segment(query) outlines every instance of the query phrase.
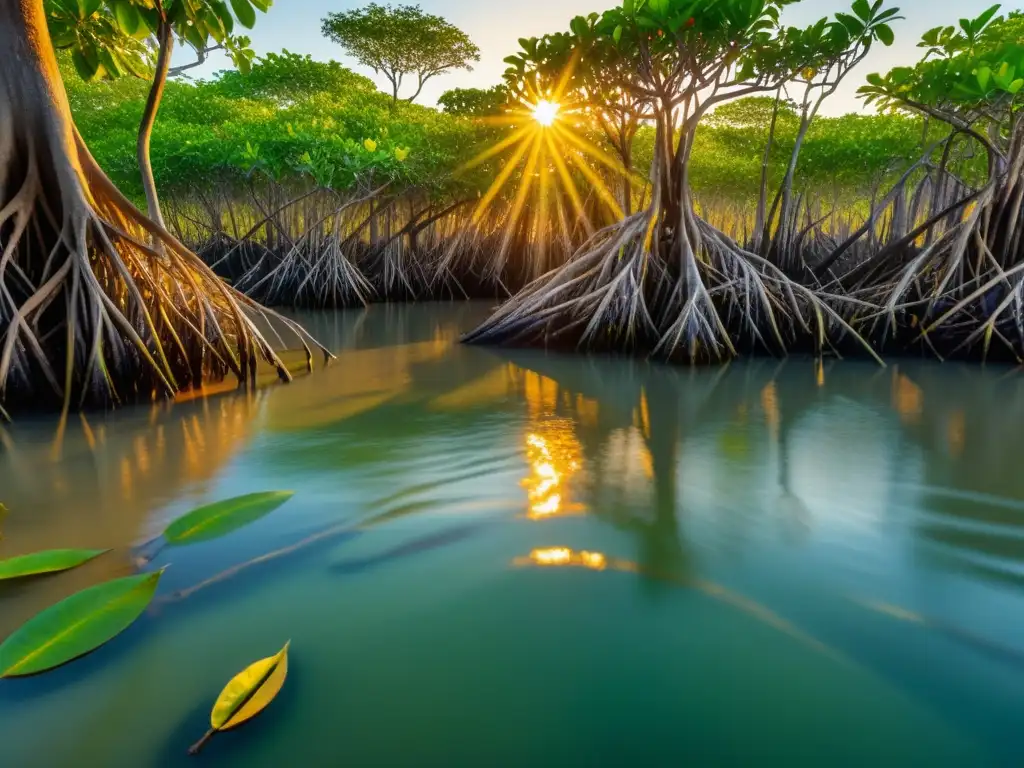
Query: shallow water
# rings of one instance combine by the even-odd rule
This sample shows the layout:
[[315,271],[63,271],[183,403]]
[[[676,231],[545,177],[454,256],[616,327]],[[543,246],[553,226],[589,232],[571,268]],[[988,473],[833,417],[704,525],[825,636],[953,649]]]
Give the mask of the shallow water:
[[[0,682],[0,766],[309,766],[732,765],[1020,765],[1024,760],[1024,451],[1024,390],[1015,371],[948,366],[758,361],[693,372],[631,361],[464,348],[455,341],[487,308],[468,304],[388,307],[302,317],[340,356],[331,368],[288,386],[72,421],[58,452],[50,421],[19,422],[0,435],[0,498],[12,511],[1,523],[0,558],[51,547],[115,547],[116,551],[72,573],[0,587],[0,638],[45,607],[83,587],[132,571],[130,546],[154,537],[173,518],[202,503],[256,490],[292,489],[296,497],[269,516],[220,540],[162,551],[148,568],[169,565],[152,609],[128,631],[95,653],[43,676]],[[279,698],[256,721],[216,738],[198,759],[184,752],[207,728],[210,705],[228,678],[291,639],[290,676]]]

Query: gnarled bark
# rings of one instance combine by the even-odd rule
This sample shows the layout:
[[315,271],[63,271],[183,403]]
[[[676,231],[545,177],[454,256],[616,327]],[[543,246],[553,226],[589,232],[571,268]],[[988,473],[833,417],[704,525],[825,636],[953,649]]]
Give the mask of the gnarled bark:
[[172,394],[233,372],[243,382],[253,382],[260,358],[274,366],[283,380],[291,376],[257,325],[286,325],[309,351],[309,338],[297,325],[279,318],[227,286],[206,265],[163,228],[134,208],[97,165],[74,127],[46,24],[42,0],[1,0],[0,5],[0,177],[0,398],[9,405],[14,399],[53,400],[64,405],[101,404]]

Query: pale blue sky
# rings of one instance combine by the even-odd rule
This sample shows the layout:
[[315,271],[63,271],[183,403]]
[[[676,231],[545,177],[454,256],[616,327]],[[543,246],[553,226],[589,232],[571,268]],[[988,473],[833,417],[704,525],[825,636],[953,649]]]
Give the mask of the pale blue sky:
[[[573,16],[609,8],[616,0],[420,0],[418,4],[426,11],[443,16],[466,32],[481,49],[482,59],[472,72],[460,71],[430,80],[418,101],[432,105],[443,91],[455,87],[487,87],[498,82],[505,67],[502,59],[518,49],[517,39],[565,29]],[[867,73],[886,70],[902,63],[912,63],[917,57],[916,44],[924,30],[942,24],[955,24],[959,17],[978,15],[992,4],[992,0],[890,0],[888,4],[899,5],[906,19],[894,26],[898,42],[891,48],[877,47],[857,71],[850,74],[842,90],[835,95],[825,110],[829,115],[861,110],[854,93]],[[286,49],[322,60],[334,58],[371,77],[373,73],[343,56],[339,48],[320,35],[320,21],[327,13],[362,6],[369,0],[276,0],[269,13],[259,16],[256,27],[248,33],[258,54]],[[821,17],[849,7],[851,0],[803,0],[786,10],[785,20],[792,24],[807,24]],[[215,56],[198,73],[202,77],[230,65],[226,58]],[[1003,11],[1020,9],[1020,0],[1003,4]],[[403,3],[415,4],[415,0],[389,0],[394,4]],[[178,64],[188,59],[184,51],[178,51],[183,58]]]

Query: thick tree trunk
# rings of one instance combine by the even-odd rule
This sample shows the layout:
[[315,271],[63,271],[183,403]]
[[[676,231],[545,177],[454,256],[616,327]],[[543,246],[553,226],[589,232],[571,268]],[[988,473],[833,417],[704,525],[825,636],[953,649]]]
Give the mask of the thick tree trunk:
[[15,400],[45,401],[48,392],[68,410],[72,403],[107,403],[170,394],[231,372],[247,383],[254,380],[258,358],[271,362],[285,380],[290,375],[255,326],[253,315],[284,324],[300,334],[298,327],[273,315],[225,285],[200,259],[160,226],[137,211],[99,168],[75,130],[47,28],[42,0],[0,0],[0,203],[0,399],[9,406]]

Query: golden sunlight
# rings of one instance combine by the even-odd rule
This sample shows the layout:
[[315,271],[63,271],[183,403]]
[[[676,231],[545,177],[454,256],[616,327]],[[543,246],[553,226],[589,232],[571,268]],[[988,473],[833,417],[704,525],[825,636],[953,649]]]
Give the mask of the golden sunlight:
[[556,516],[583,512],[581,505],[567,504],[564,496],[566,479],[577,471],[580,465],[577,459],[579,448],[570,427],[564,426],[560,429],[552,429],[550,424],[547,438],[534,432],[526,436],[527,458],[531,473],[521,482],[527,491],[529,503],[528,517],[534,521]]
[[551,126],[558,117],[560,106],[558,103],[550,101],[546,99],[540,99],[533,108],[533,117],[539,124],[545,127]]
[[[524,212],[533,222],[531,226],[544,228],[556,220],[563,237],[569,239],[568,221],[578,218],[590,234],[594,231],[576,183],[582,183],[592,190],[617,219],[625,216],[621,206],[598,169],[607,170],[611,179],[630,173],[620,161],[585,136],[584,123],[589,122],[589,105],[565,103],[563,99],[577,62],[575,56],[562,73],[555,87],[542,93],[527,84],[518,106],[492,118],[483,118],[486,122],[507,127],[509,134],[481,152],[461,167],[459,172],[465,172],[493,158],[503,155],[500,171],[477,204],[472,218],[479,224],[507,183],[514,186],[515,194],[509,196],[507,212],[502,213],[506,234],[499,254],[504,255],[512,245],[512,236]],[[551,185],[560,186],[572,205],[572,215],[561,207],[563,196],[550,194]]]

